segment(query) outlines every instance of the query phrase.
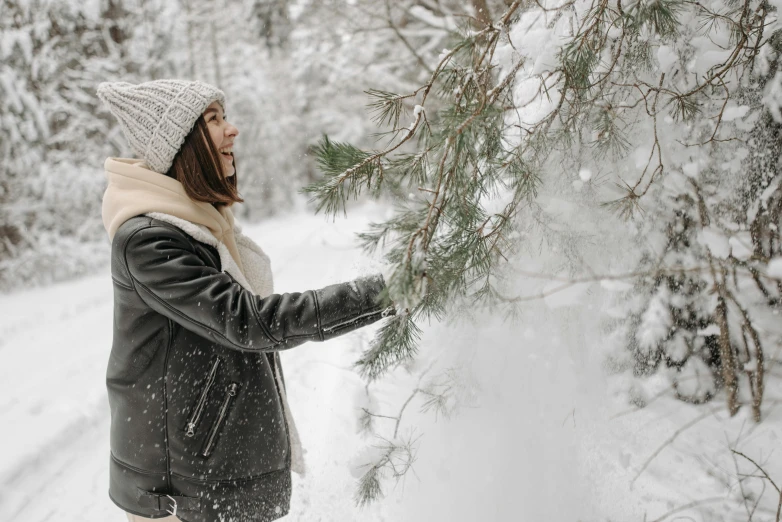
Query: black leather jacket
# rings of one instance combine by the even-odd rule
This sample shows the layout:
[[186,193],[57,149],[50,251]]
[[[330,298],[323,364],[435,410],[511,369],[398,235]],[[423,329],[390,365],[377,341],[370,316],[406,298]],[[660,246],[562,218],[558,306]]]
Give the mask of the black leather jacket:
[[113,239],[111,268],[114,287],[114,338],[107,371],[107,384],[111,414],[110,498],[127,512],[156,519],[175,511],[184,522],[248,521],[257,522],[278,519],[288,513],[290,496],[290,442],[273,368],[280,363],[277,352],[310,341],[324,341],[377,321],[390,309],[376,300],[385,286],[381,275],[300,293],[273,294],[263,299],[245,289],[228,274],[221,271],[217,249],[197,241],[171,224],[140,215],[121,224]]

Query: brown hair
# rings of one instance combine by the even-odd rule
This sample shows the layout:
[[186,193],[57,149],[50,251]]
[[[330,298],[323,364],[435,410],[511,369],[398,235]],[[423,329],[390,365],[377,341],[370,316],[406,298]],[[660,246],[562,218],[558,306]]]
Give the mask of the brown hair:
[[221,156],[210,136],[206,122],[201,114],[174,158],[173,162],[166,175],[180,182],[191,199],[211,203],[217,206],[244,202],[238,192],[236,171],[232,177],[225,177]]

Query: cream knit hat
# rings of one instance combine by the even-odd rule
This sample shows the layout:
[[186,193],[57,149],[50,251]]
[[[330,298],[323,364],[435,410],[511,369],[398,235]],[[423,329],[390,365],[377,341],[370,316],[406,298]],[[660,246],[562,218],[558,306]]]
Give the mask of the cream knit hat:
[[197,81],[171,80],[155,80],[136,85],[124,82],[105,82],[98,85],[97,95],[109,108],[111,112],[119,121],[124,134],[135,153],[142,158],[151,169],[159,173],[166,173],[170,167],[176,154],[199,117],[210,103],[217,101],[225,110],[225,97],[222,91],[208,84]]

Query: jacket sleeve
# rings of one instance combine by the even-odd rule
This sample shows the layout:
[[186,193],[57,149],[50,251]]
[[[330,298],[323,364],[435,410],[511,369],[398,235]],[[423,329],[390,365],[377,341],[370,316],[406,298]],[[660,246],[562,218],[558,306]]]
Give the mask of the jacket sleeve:
[[227,347],[247,351],[270,351],[287,349],[309,341],[324,341],[375,322],[394,309],[380,302],[378,298],[385,285],[381,275],[360,278],[350,282],[330,285],[318,290],[270,295],[263,298],[244,288],[230,275],[206,264],[181,232],[165,226],[153,225],[133,232],[124,246],[124,260],[131,282],[141,299],[154,310],[187,329]]

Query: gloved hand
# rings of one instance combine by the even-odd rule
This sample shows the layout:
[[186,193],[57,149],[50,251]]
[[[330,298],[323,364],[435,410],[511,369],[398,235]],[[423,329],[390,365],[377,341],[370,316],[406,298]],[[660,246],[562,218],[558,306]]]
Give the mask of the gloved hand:
[[402,310],[391,296],[389,291],[390,289],[388,285],[394,273],[394,266],[389,264],[382,264],[377,261],[373,262],[368,275],[361,277],[373,279],[378,278],[382,280],[382,289],[378,294],[378,305],[383,308],[383,317],[395,315]]
[[382,317],[386,317],[392,315],[396,315],[397,312],[395,303],[389,294],[388,282],[390,277],[390,274],[388,270],[382,271],[378,274],[382,279],[384,284],[383,289],[381,300],[381,305],[383,306],[383,310]]

